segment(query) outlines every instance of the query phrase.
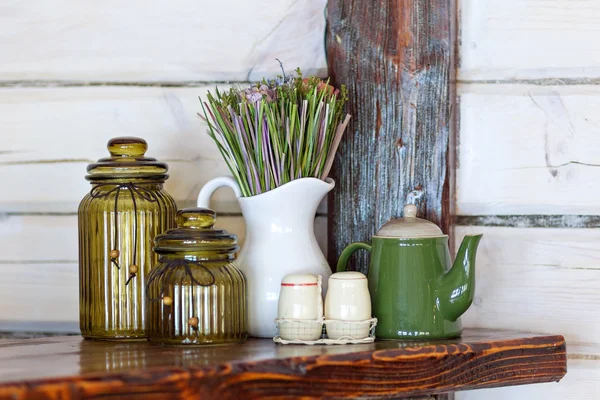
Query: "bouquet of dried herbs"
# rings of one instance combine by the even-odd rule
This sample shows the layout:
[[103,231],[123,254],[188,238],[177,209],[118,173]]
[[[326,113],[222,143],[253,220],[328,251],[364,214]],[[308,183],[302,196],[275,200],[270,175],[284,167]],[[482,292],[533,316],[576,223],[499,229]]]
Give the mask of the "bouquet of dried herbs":
[[208,132],[217,145],[231,172],[239,184],[244,196],[253,196],[276,188],[292,180],[305,177],[312,177],[324,180],[330,171],[337,148],[350,118],[348,114],[344,115],[344,105],[347,99],[346,87],[342,86],[339,90],[315,77],[303,78],[299,68],[294,76],[284,76],[272,81],[264,80],[247,88],[234,87],[224,92],[208,93],[207,102],[201,103],[204,115],[198,114],[209,126]]

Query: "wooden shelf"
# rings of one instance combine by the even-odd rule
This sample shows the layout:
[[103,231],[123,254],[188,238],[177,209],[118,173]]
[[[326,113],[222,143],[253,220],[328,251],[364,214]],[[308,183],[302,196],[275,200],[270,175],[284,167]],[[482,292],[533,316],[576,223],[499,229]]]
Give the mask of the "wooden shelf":
[[156,347],[143,342],[131,343],[86,341],[77,336],[68,336],[18,340],[8,339],[0,340],[0,398],[21,399],[31,398],[68,399],[96,397],[125,399],[192,398],[247,399],[263,397],[326,396],[345,397],[398,398],[445,393],[470,389],[559,381],[566,372],[566,345],[563,337],[506,331],[466,330],[461,339],[431,342],[379,341],[371,344],[340,346],[277,346],[269,339],[251,339],[240,345],[225,347]]

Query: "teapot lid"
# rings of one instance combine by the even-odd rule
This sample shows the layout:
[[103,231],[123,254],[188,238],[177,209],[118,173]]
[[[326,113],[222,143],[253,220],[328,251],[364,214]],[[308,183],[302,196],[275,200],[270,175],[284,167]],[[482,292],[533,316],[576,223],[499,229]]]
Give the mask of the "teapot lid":
[[400,218],[391,220],[381,227],[375,236],[379,237],[398,238],[421,238],[445,236],[441,230],[437,225],[430,221],[416,217],[417,213],[417,207],[411,203],[404,206],[404,218]]
[[202,208],[187,208],[178,211],[176,215],[177,228],[167,230],[166,232],[156,236],[154,240],[154,251],[159,254],[174,254],[174,253],[210,260],[235,260],[235,253],[239,248],[237,244],[237,239],[236,235],[231,234],[224,230],[213,228],[216,220],[216,214],[213,210]]
[[88,166],[86,179],[92,181],[97,181],[113,179],[139,179],[164,180],[169,177],[166,174],[168,167],[166,163],[160,162],[155,158],[145,157],[145,153],[148,147],[147,142],[143,139],[135,137],[116,137],[108,141],[107,148],[111,157],[102,158]]

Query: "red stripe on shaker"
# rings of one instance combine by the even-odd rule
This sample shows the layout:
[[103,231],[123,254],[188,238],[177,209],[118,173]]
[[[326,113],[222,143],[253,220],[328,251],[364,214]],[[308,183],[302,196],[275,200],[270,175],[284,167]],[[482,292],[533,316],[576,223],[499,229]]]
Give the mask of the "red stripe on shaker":
[[304,283],[300,284],[286,283],[281,283],[281,286],[317,286],[317,283]]

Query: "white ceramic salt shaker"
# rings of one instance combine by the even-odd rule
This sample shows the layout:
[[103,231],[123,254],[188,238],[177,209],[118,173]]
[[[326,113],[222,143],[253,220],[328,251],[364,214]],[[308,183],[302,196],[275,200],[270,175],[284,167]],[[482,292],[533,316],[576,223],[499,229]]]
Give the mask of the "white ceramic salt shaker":
[[289,340],[315,341],[321,337],[323,323],[322,322],[323,312],[322,289],[322,277],[317,275],[305,274],[293,274],[284,276],[282,280],[278,306],[279,330],[279,335],[282,339]]
[[[341,337],[352,337],[355,339],[361,339],[365,338],[369,335],[370,323],[358,323],[360,321],[365,321],[371,319],[371,301],[368,286],[368,281],[366,276],[360,272],[348,271],[335,273],[329,278],[327,295],[325,301],[325,318],[328,320],[336,320],[344,322],[331,321],[326,323],[327,334],[330,339],[338,339]],[[348,322],[357,322],[357,323],[346,323]]]
[[323,316],[322,285],[322,278],[320,275],[304,274],[291,274],[283,277],[281,284],[278,306],[278,318],[283,319],[317,320]]

